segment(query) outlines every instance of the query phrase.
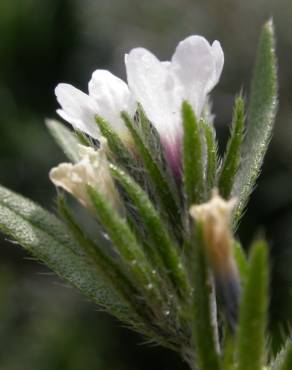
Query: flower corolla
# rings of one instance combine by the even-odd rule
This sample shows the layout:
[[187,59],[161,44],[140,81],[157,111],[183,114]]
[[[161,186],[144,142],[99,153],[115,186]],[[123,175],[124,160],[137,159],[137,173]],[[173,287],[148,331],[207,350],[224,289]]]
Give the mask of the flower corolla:
[[108,121],[126,144],[129,142],[129,133],[121,117],[121,112],[125,111],[133,118],[137,108],[137,103],[140,103],[148,118],[157,130],[164,148],[166,157],[174,173],[180,172],[178,168],[181,164],[181,142],[183,134],[181,111],[183,101],[189,101],[198,119],[201,116],[209,94],[219,80],[224,62],[224,55],[219,42],[215,41],[211,44],[201,36],[193,35],[185,39],[178,44],[170,61],[159,61],[156,56],[146,49],[142,48],[135,48],[125,55],[126,72],[128,84],[106,70],[96,70],[93,74],[88,87],[88,95],[68,84],[59,84],[56,88],[55,92],[61,108],[57,112],[64,119],[73,125],[73,127],[99,140],[101,134],[95,121],[97,115]]

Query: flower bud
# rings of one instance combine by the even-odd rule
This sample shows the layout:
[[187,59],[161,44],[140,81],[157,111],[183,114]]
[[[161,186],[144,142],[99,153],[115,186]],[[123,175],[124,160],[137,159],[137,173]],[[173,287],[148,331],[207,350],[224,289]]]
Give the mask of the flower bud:
[[232,328],[234,329],[237,317],[239,292],[240,291],[239,276],[233,253],[234,240],[231,231],[231,215],[236,202],[235,198],[226,201],[219,195],[217,190],[214,190],[211,199],[206,203],[192,206],[190,210],[191,216],[202,225],[203,241],[204,246],[208,260],[214,275],[217,291],[225,307],[228,318]]
[[91,147],[79,145],[79,153],[81,160],[75,164],[69,163],[62,163],[58,166],[52,169],[49,174],[50,180],[58,187],[60,187],[70,193],[82,203],[87,209],[94,210],[87,190],[88,186],[96,187],[100,193],[104,195],[115,209],[121,210],[122,208],[121,202],[113,181],[109,171],[109,164],[106,155],[106,148],[107,144],[106,139],[101,138],[100,143],[100,147],[97,151]]

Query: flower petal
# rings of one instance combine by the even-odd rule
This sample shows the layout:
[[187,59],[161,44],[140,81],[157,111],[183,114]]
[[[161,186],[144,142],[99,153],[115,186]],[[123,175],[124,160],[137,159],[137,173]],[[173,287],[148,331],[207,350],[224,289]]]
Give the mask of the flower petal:
[[70,163],[62,163],[51,169],[49,176],[54,185],[63,189],[70,193],[86,207],[94,211],[87,189],[88,185],[97,188],[118,211],[122,212],[123,210],[119,196],[109,170],[109,165],[105,151],[106,149],[106,141],[101,137],[101,145],[99,149],[95,150],[91,147],[79,145],[79,152],[81,159],[80,161],[74,164]]
[[190,36],[179,43],[172,58],[172,63],[171,68],[177,80],[178,87],[183,100],[185,99],[189,101],[193,107],[197,116],[200,116],[208,93],[218,81],[222,68],[221,64],[220,51],[216,42],[213,50],[207,40],[200,36]]
[[177,100],[175,96],[175,84],[169,72],[169,63],[159,61],[152,53],[145,49],[141,48],[136,48],[131,51],[125,58],[128,82],[130,88],[138,102],[141,104],[147,116],[156,128],[162,137],[168,136],[170,140],[175,134],[175,125],[177,121]]
[[56,87],[55,92],[58,101],[62,108],[62,109],[57,110],[57,113],[64,119],[73,125],[73,127],[81,131],[86,133],[94,138],[99,138],[100,134],[97,126],[95,122],[94,117],[97,111],[96,105],[94,101],[86,94],[69,84],[61,83]]
[[224,54],[219,41],[215,40],[212,45],[211,50],[213,57],[214,63],[215,69],[214,67],[213,79],[212,83],[209,87],[209,91],[217,84],[220,78],[222,71],[224,63]]
[[108,71],[104,70],[96,70],[93,74],[90,82],[89,83],[89,94],[97,104],[98,108],[98,114],[112,124],[114,128],[122,135],[126,130],[124,123],[120,116],[121,111],[127,111],[130,115],[134,114],[136,107],[135,102],[126,83]]

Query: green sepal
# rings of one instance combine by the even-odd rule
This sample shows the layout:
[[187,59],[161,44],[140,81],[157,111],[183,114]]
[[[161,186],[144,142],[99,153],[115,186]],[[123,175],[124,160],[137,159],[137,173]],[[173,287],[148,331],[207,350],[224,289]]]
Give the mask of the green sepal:
[[203,147],[199,124],[191,106],[188,102],[184,102],[182,106],[183,126],[184,130],[183,141],[183,174],[184,188],[187,201],[187,209],[193,204],[198,204],[205,200],[206,194],[206,190],[204,177],[203,154]]
[[264,25],[259,44],[257,58],[252,83],[251,92],[248,110],[248,123],[246,131],[246,136],[242,146],[242,158],[241,165],[235,179],[232,191],[232,196],[236,196],[239,200],[235,215],[235,221],[237,223],[245,207],[249,197],[254,187],[262,165],[264,156],[271,138],[277,109],[277,91],[278,87],[277,80],[277,66],[275,52],[274,28],[271,20]]
[[264,241],[258,241],[252,246],[247,277],[243,290],[239,313],[239,322],[236,343],[236,347],[238,366],[238,370],[262,370],[265,350],[265,333],[267,322],[268,296],[269,273],[268,270],[268,255],[267,246]]
[[158,132],[149,120],[146,115],[141,105],[139,103],[137,110],[137,119],[134,121],[137,125],[137,129],[140,131],[141,137],[144,143],[149,149],[157,162],[161,164],[161,167],[164,167],[165,163],[164,164],[165,159]]
[[218,146],[216,138],[216,133],[213,125],[209,124],[205,120],[201,120],[200,123],[204,132],[205,137],[206,151],[206,166],[205,173],[208,196],[209,198],[211,190],[215,187],[216,175],[218,164]]
[[193,289],[193,318],[192,322],[193,332],[193,345],[195,349],[198,369],[203,370],[219,370],[219,359],[216,348],[215,335],[214,329],[218,330],[212,326],[211,309],[211,300],[212,290],[211,281],[204,249],[203,240],[202,224],[198,222],[193,234],[192,247],[192,262],[193,266],[192,271]]
[[114,246],[131,273],[137,288],[144,295],[150,306],[153,304],[160,306],[161,302],[159,283],[157,280],[156,275],[151,273],[153,269],[147,258],[143,251],[143,247],[141,246],[124,218],[120,216],[116,210],[110,204],[104,196],[96,189],[88,185],[88,194],[96,211],[96,216],[108,235]]
[[153,155],[143,140],[141,134],[127,113],[123,111],[122,117],[127,127],[131,134],[137,150],[149,177],[154,188],[155,198],[158,200],[161,211],[161,216],[166,217],[172,226],[177,236],[180,236],[181,230],[182,217],[176,196],[168,182],[167,177],[153,157]]
[[130,151],[121,139],[118,134],[114,131],[109,123],[104,119],[99,116],[96,116],[95,119],[101,133],[107,140],[107,143],[112,153],[113,157],[112,159],[124,167],[128,168],[132,166],[134,161],[132,153]]
[[170,188],[177,203],[179,196],[179,190],[175,181],[173,174],[167,161],[165,157],[163,146],[162,146],[159,134],[156,129],[147,117],[141,105],[138,103],[137,114],[135,121],[135,125],[145,146],[150,152],[154,161],[156,162]]
[[154,255],[153,261],[160,261],[154,257],[157,252],[164,266],[155,266],[160,270],[167,273],[171,280],[175,289],[177,289],[181,297],[185,300],[189,299],[190,291],[187,279],[187,274],[184,268],[182,260],[178,252],[179,248],[171,238],[166,228],[163,224],[160,217],[149,198],[142,188],[123,171],[112,165],[110,168],[112,175],[126,191],[131,199],[132,203],[137,209],[146,230],[147,234],[152,241],[152,247]]
[[104,252],[102,247],[93,242],[82,230],[75,220],[67,205],[63,196],[58,196],[58,209],[68,228],[72,236],[79,244],[85,253],[89,261],[91,261],[98,271],[122,300],[129,306],[129,310],[131,309],[133,313],[133,320],[129,323],[137,328],[137,321],[141,327],[141,321],[145,323],[147,328],[150,319],[147,316],[147,308],[144,306],[139,298],[139,293],[130,280],[117,261],[116,258]]
[[78,139],[81,145],[86,146],[91,146],[95,145],[93,143],[93,139],[85,134],[85,133],[79,130],[76,130],[76,136]]
[[235,103],[231,128],[230,138],[228,142],[227,147],[219,177],[218,182],[219,191],[222,197],[228,199],[230,195],[234,181],[236,175],[240,164],[241,158],[241,148],[244,136],[244,121],[245,117],[244,108],[244,101],[240,95],[235,101]]

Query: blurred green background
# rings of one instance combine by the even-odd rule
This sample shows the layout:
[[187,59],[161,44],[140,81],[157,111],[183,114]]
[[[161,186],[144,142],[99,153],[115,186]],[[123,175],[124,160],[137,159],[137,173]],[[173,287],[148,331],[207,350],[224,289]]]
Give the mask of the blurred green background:
[[[153,51],[162,59],[169,59],[178,41],[191,34],[202,34],[211,41],[218,38],[224,50],[226,61],[221,80],[212,95],[221,150],[227,140],[234,95],[242,89],[247,96],[260,28],[264,22],[273,15],[276,28],[280,83],[280,106],[275,132],[258,186],[254,193],[239,230],[239,235],[246,246],[258,235],[266,235],[271,247],[272,287],[270,315],[271,327],[281,334],[292,320],[292,81],[292,39],[291,32],[292,0],[192,0],[160,0],[152,1],[130,0],[0,0],[0,182],[5,185],[35,200],[52,210],[54,206],[54,189],[48,180],[48,170],[65,158],[48,134],[44,124],[44,117],[55,117],[56,103],[53,90],[58,82],[68,82],[85,91],[92,72],[98,68],[105,68],[124,78],[123,54],[134,46],[143,46]],[[0,370],[109,370],[184,369],[184,365],[172,352],[149,346],[142,346],[143,340],[106,315],[56,278],[42,265],[32,260],[18,247],[0,235]]]

